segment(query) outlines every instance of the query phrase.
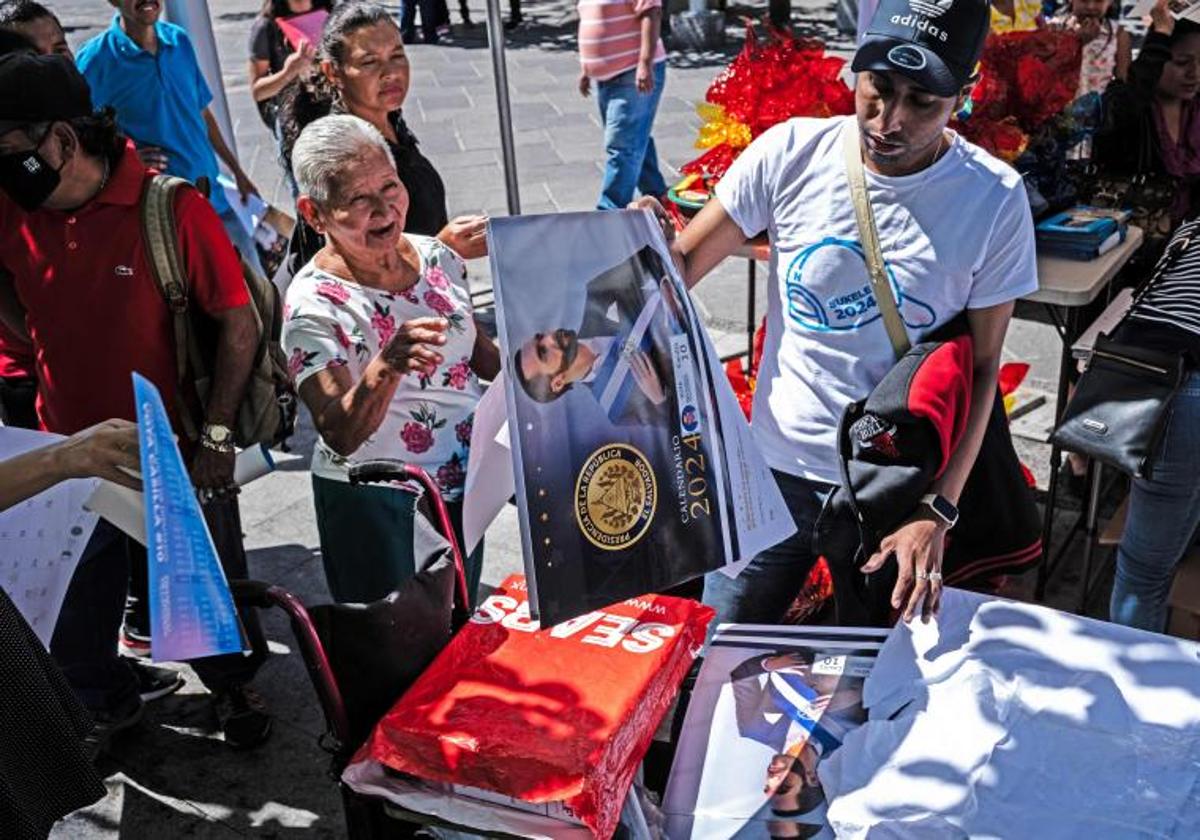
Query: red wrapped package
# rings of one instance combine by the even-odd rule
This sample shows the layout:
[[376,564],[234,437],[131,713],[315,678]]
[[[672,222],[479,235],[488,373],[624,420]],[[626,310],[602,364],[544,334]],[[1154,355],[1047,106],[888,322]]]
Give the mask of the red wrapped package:
[[661,595],[644,595],[541,630],[530,620],[524,576],[512,575],[483,602],[473,617],[409,690],[382,719],[350,765],[373,761],[418,779],[492,792],[534,804],[556,804],[599,837],[609,837],[616,828],[625,796],[656,729],[702,645],[713,610],[694,601]]

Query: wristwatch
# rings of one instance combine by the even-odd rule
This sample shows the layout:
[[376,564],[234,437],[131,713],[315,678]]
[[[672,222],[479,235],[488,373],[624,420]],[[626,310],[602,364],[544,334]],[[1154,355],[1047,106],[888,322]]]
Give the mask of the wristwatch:
[[958,520],[959,514],[957,507],[944,497],[937,494],[928,494],[922,497],[921,502],[932,510],[936,516],[944,522],[948,529],[954,527]]
[[205,424],[202,429],[200,443],[204,447],[219,453],[228,454],[235,451],[232,441],[233,433],[229,427],[218,424]]

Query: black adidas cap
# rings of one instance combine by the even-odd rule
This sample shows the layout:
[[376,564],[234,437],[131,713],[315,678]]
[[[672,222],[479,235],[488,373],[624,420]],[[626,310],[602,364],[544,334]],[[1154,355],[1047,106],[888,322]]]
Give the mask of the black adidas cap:
[[954,96],[969,80],[983,48],[990,27],[990,6],[988,0],[881,0],[852,61],[852,71],[891,71],[903,74],[927,90],[939,96]]

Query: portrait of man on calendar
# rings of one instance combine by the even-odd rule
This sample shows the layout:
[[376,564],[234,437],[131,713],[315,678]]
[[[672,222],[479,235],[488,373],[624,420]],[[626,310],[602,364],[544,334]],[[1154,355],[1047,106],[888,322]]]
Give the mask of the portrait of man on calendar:
[[574,387],[587,390],[613,425],[649,424],[664,425],[675,413],[675,386],[669,341],[671,335],[683,335],[686,322],[674,289],[657,254],[648,246],[632,257],[595,276],[587,285],[583,318],[579,324],[536,333],[523,342],[514,358],[513,371],[527,396],[540,403],[550,403]]
[[642,213],[565,214],[500,225],[495,272],[517,494],[529,539],[526,565],[537,585],[537,617],[553,623],[645,592],[659,591],[719,567],[732,550],[728,528],[730,504],[712,378],[714,365],[680,279],[671,272],[664,243],[653,241],[658,233]]

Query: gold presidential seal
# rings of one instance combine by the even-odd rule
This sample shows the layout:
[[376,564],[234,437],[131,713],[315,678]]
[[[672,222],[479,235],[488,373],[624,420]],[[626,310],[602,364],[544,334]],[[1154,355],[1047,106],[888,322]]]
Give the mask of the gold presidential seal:
[[653,517],[657,500],[656,480],[650,464],[644,455],[634,447],[624,444],[614,443],[603,446],[592,453],[585,462],[577,480],[575,492],[575,514],[580,528],[590,542],[601,549],[618,550],[630,547],[644,535]]

